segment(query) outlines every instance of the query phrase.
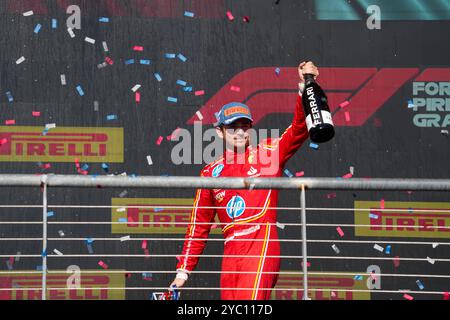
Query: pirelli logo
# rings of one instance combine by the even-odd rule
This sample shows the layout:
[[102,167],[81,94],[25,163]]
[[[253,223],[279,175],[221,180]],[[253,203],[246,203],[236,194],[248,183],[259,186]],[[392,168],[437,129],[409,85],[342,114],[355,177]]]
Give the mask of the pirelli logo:
[[40,161],[57,162],[73,162],[76,157],[82,162],[124,162],[124,145],[123,128],[105,128],[83,127],[56,127],[44,133],[43,127],[36,127],[24,126],[10,127],[0,126],[0,161],[15,162],[36,162]]
[[[316,274],[308,276],[308,288],[312,289],[309,293],[309,297],[313,300],[370,300],[371,298],[370,292],[354,292],[351,290],[368,290],[366,286],[368,275],[363,275],[361,280],[354,280],[352,276],[348,275],[341,275],[337,274],[329,275],[326,274],[320,275]],[[271,297],[272,300],[302,300],[304,291],[299,289],[303,289],[303,276],[298,274],[280,274],[275,289],[277,290],[272,290]]]
[[[118,233],[161,234],[185,234],[190,220],[194,198],[112,198],[111,202],[112,206],[119,206],[119,208],[112,208],[112,222],[117,222],[112,224],[112,233]],[[221,234],[220,228],[211,228],[211,234]],[[130,208],[125,206],[130,206],[134,207],[141,206],[152,206],[148,208]]]
[[439,212],[441,211],[450,210],[450,203],[442,202],[384,202],[384,209],[390,209],[387,211],[380,211],[380,202],[376,201],[355,201],[355,225],[369,225],[369,227],[355,227],[355,236],[378,236],[401,237],[440,238],[450,238],[450,211],[446,212]]
[[[90,271],[82,271],[80,277],[80,289],[67,290],[67,280],[70,275],[63,271],[56,273],[47,274],[47,294],[46,296],[48,300],[125,300],[125,289],[107,289],[110,288],[125,288],[125,271],[116,273],[93,273],[91,269]],[[41,300],[42,290],[41,292],[42,276],[38,274],[19,274],[15,273],[10,275],[6,274],[0,274],[0,300]]]

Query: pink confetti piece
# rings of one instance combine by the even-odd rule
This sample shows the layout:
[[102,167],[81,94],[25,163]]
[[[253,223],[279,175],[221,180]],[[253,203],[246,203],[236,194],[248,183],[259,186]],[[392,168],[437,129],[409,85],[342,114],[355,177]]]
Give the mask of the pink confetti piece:
[[240,92],[240,87],[236,86],[231,86],[230,90],[232,91],[239,92]]
[[[311,263],[307,261],[307,268],[311,267]],[[303,268],[303,260],[301,263],[301,267]]]
[[407,294],[404,294],[403,297],[408,300],[412,300],[415,299],[411,296]]
[[232,21],[234,20],[234,17],[230,11],[227,11],[226,14],[229,20]]
[[5,120],[5,125],[14,125],[15,124],[15,120]]
[[350,173],[348,173],[341,178],[345,178],[344,179],[352,178],[353,175]]
[[140,51],[140,52],[144,51],[144,50],[143,46],[134,46],[133,49],[135,51]]
[[350,116],[349,112],[345,111],[344,113],[345,117],[345,120],[346,122],[350,122]]
[[342,229],[340,228],[342,227],[337,227],[336,229],[339,235],[342,237],[344,236],[344,233]]
[[141,100],[141,96],[140,92],[135,92],[135,99],[136,103],[140,103]]
[[104,269],[108,269],[108,265],[101,260],[98,262],[98,265],[102,267]]
[[385,208],[385,201],[386,200],[382,199],[380,201],[380,208],[383,209]]
[[295,175],[296,177],[300,177],[304,176],[304,171],[299,171],[301,172],[296,172]]
[[195,96],[200,96],[205,94],[205,91],[203,90],[198,90],[200,91],[195,91]]
[[331,194],[327,194],[326,196],[328,199],[335,198],[336,198],[336,193],[329,193]]
[[244,16],[243,19],[244,22],[249,23],[249,21],[250,21],[248,16]]
[[109,65],[113,65],[114,63],[114,62],[110,57],[106,57],[105,60]]
[[36,117],[40,117],[41,113],[42,112],[36,111],[32,111],[32,116]]
[[393,260],[394,265],[395,267],[399,267],[400,263],[400,261],[399,256],[395,256]]
[[161,136],[160,135],[156,142],[157,145],[161,145],[162,141],[163,141],[163,137]]
[[449,292],[444,292],[443,297],[444,295],[443,300],[449,300],[450,294]]
[[350,104],[349,101],[345,101],[341,103],[338,105],[342,108],[343,108],[349,105]]
[[8,140],[5,138],[4,138],[0,140],[0,146],[7,143]]
[[41,168],[46,169],[50,168],[51,166],[51,164],[49,163],[45,164],[44,163],[41,167]]
[[147,247],[147,240],[143,240],[141,247],[142,249],[146,249]]
[[149,256],[150,254],[148,249],[144,249],[144,252],[145,256]]

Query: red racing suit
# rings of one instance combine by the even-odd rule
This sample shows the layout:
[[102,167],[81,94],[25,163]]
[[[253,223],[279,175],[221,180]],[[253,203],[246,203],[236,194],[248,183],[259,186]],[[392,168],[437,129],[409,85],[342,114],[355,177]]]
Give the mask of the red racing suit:
[[[182,253],[178,258],[177,271],[191,272],[195,268],[204,249],[209,232],[217,214],[225,238],[221,277],[221,299],[246,300],[266,300],[270,298],[271,290],[276,284],[280,267],[280,251],[276,223],[276,209],[271,209],[277,206],[278,191],[258,189],[254,190],[215,189],[198,189],[196,195],[183,247]],[[238,161],[237,155],[230,151],[226,151],[224,155],[217,160],[205,166],[200,175],[206,177],[280,177],[287,161],[299,148],[308,137],[308,133],[300,94],[297,98],[293,122],[278,139],[266,139],[256,147],[247,147],[243,161]]]

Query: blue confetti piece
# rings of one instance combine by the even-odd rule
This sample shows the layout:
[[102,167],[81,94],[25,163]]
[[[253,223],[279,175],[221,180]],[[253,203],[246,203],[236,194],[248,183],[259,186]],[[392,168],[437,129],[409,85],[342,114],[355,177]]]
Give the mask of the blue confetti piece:
[[13,102],[14,100],[12,95],[10,91],[6,92],[7,97],[9,102]]
[[47,255],[46,248],[41,254],[42,257],[46,257]]
[[391,252],[391,245],[387,245],[386,250],[385,248],[385,252],[386,254],[390,254]]
[[413,104],[413,100],[408,100],[408,108],[413,108],[416,106]]
[[150,65],[151,61],[147,59],[141,59],[140,62],[141,65]]
[[83,164],[83,166],[81,168],[82,170],[87,171],[89,169],[89,165],[87,164]]
[[369,218],[373,219],[377,219],[380,217],[378,215],[371,213],[369,214]]
[[94,242],[95,241],[91,238],[86,238],[86,240],[84,240],[88,243],[86,244],[90,244]]
[[183,54],[179,53],[177,56],[179,60],[183,61],[184,62],[188,61],[187,60],[187,59]]
[[312,148],[317,150],[319,146],[316,144],[311,142],[309,145],[311,149]]
[[162,80],[162,78],[159,73],[154,73],[154,75],[158,82],[161,82]]
[[44,131],[42,133],[43,136],[46,136],[48,132],[49,129],[45,128],[47,129],[44,129]]
[[160,212],[164,210],[163,208],[154,208],[154,212]]
[[151,278],[152,277],[152,273],[148,273],[144,272],[142,274],[143,278]]
[[277,67],[275,70],[275,72],[277,75],[278,77],[279,75],[281,70],[279,70],[281,69]]
[[129,59],[125,61],[125,65],[128,65],[136,63],[135,62],[135,60],[133,59]]
[[166,53],[165,56],[165,58],[172,59],[173,59],[177,56],[173,53]]
[[109,22],[109,18],[107,17],[100,17],[99,20],[99,22],[108,23]]
[[193,12],[185,11],[184,14],[184,16],[189,17],[194,17],[194,13]]
[[127,223],[128,222],[127,218],[120,218],[119,217],[118,222],[122,222]]
[[288,177],[292,178],[294,175],[287,169],[285,169],[284,172]]
[[186,86],[187,82],[182,80],[177,80],[176,84],[177,82],[177,84],[182,86]]
[[91,244],[88,244],[87,247],[89,254],[93,254],[94,252],[93,248]]
[[419,279],[418,281],[417,279],[416,283],[421,291],[422,290],[424,289],[424,286]]
[[358,280],[359,281],[363,279],[364,278],[360,275],[355,275],[354,280]]
[[54,216],[54,212],[52,211],[48,211],[47,213],[47,217],[51,217]]
[[76,88],[76,89],[78,92],[80,96],[84,96],[84,92],[81,86],[79,84]]
[[52,19],[52,27],[53,29],[57,29],[58,23],[57,19]]
[[177,103],[177,101],[178,99],[174,97],[169,97],[168,96],[167,101]]
[[109,165],[105,163],[102,163],[101,166],[103,170],[108,171],[109,167]]
[[43,266],[42,265],[38,265],[37,267],[36,265],[36,270],[38,271],[42,271],[43,270]]
[[191,87],[184,87],[183,90],[185,92],[192,92],[193,90],[193,88]]
[[42,25],[41,24],[37,24],[34,30],[34,33],[37,34],[38,34],[41,29]]
[[118,116],[116,115],[107,115],[106,119],[109,121],[110,120],[117,120],[118,118]]

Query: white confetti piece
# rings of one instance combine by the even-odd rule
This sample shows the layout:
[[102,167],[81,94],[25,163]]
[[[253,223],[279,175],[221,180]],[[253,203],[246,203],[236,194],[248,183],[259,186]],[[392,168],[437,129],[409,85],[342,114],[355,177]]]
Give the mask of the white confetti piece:
[[373,248],[381,252],[385,251],[383,250],[385,249],[377,244],[375,244]]
[[102,44],[103,48],[105,52],[109,52],[109,48],[108,47],[107,42],[103,41]]
[[24,11],[23,16],[32,16],[34,13],[32,10],[30,11],[25,12]]
[[285,225],[278,222],[276,222],[276,226],[281,229],[285,229]]
[[67,30],[71,38],[74,38],[75,36],[75,34],[71,28],[68,28]]
[[351,174],[352,175],[354,175],[354,167],[352,166],[350,166],[349,171]]
[[24,56],[23,56],[19,58],[16,62],[17,66],[18,65],[25,61],[26,60]]
[[50,124],[46,124],[45,127],[47,129],[51,129],[56,128],[56,124],[54,123],[48,123]]
[[140,84],[136,84],[131,90],[134,92],[135,92],[141,88],[141,85]]
[[53,252],[58,255],[61,256],[63,255],[63,253],[56,249],[54,249]]
[[332,248],[335,252],[337,254],[341,253],[340,252],[339,248],[334,244],[333,243]]
[[120,208],[119,208],[115,211],[120,212],[125,212],[126,208],[122,207]]
[[130,236],[129,235],[127,236],[121,237],[120,240],[121,242],[125,241],[130,240]]
[[440,244],[438,243],[433,243],[432,246],[434,248],[435,248]]
[[58,233],[61,237],[64,237],[65,235],[63,231],[64,230],[59,230]]
[[435,263],[435,259],[433,259],[427,256],[427,260],[430,264],[434,264]]
[[153,164],[152,159],[150,155],[148,155],[147,158],[148,164],[151,165]]
[[99,102],[98,101],[94,101],[94,111],[99,111]]
[[196,114],[199,120],[201,121],[203,118],[203,116],[200,111],[197,111]]
[[94,41],[96,40],[88,37],[85,37],[85,41],[92,44],[95,44],[96,41]]
[[123,191],[119,194],[120,199],[121,198],[122,198],[126,195],[128,194],[127,190],[125,190]]
[[61,74],[60,76],[61,80],[61,84],[64,86],[67,84],[66,79],[66,78],[65,74]]

